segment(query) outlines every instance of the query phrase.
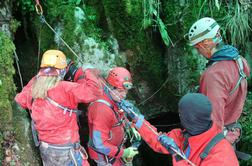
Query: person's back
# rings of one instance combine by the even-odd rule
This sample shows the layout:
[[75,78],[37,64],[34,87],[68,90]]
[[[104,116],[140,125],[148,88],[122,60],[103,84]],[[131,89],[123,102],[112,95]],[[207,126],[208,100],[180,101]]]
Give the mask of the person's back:
[[[90,137],[88,147],[89,145],[89,152],[91,159],[95,160],[98,166],[107,166],[111,165],[115,166],[132,165],[132,161],[134,156],[138,153],[137,149],[132,147],[125,148],[124,144],[127,139],[127,135],[126,131],[129,132],[130,128],[129,122],[122,111],[118,107],[117,103],[124,99],[129,90],[132,86],[131,75],[128,70],[122,67],[115,67],[110,71],[106,80],[107,84],[104,81],[104,94],[97,100],[89,105],[88,110],[88,119],[89,131]],[[125,159],[128,157],[129,161]]]
[[220,27],[218,23],[213,19],[208,17],[204,17],[196,21],[191,27],[188,34],[189,38],[189,44],[198,50],[199,54],[203,55],[207,59],[209,60],[208,67],[201,77],[200,82],[200,90],[198,91],[209,97],[213,104],[213,111],[212,116],[213,120],[224,133],[227,140],[232,144],[238,141],[240,136],[241,130],[241,125],[237,122],[241,115],[244,104],[246,98],[247,90],[247,82],[246,78],[250,76],[250,70],[248,65],[245,59],[241,56],[236,48],[230,45],[226,45],[223,41],[220,32]]
[[[55,50],[48,50],[43,55],[41,64],[41,68],[38,73],[22,90],[15,98],[16,102],[26,109],[29,109],[32,119],[33,133],[35,144],[38,143],[40,149],[42,160],[44,165],[52,165],[57,166],[70,165],[77,162],[80,165],[89,165],[87,161],[87,155],[84,149],[80,145],[77,121],[77,115],[78,111],[76,110],[78,103],[82,102],[87,103],[96,100],[97,96],[101,95],[102,90],[100,88],[97,76],[90,70],[85,70],[85,79],[81,84],[63,81],[66,71],[66,60],[65,56],[61,51]],[[38,134],[38,140],[34,134],[37,132]]]
[[[220,130],[215,123],[213,123],[211,119],[212,105],[209,99],[205,95],[198,93],[188,93],[180,99],[179,106],[179,112],[181,124],[184,129],[174,129],[169,132],[165,133],[158,133],[155,127],[150,124],[150,123],[143,119],[143,116],[135,115],[128,110],[124,109],[125,113],[132,118],[135,125],[141,136],[154,151],[165,154],[171,154],[173,158],[173,165],[176,166],[192,165],[203,166],[215,165],[228,166],[238,166],[239,164],[237,158],[233,149]],[[183,157],[188,160],[180,159],[178,157],[177,153],[184,154]],[[209,151],[205,149],[210,145]],[[190,161],[191,163],[187,162]]]
[[[247,91],[247,80],[245,79],[241,80],[239,87],[231,94],[230,93],[235,87],[240,77],[239,72],[237,65],[235,61],[220,61],[213,64],[206,69],[202,75],[200,81],[200,87],[199,92],[204,94],[209,97],[213,104],[213,110],[212,117],[216,124],[222,129],[222,127],[230,124],[237,121],[241,115],[246,97]],[[243,58],[243,64],[246,75],[249,75],[250,70],[246,60]]]

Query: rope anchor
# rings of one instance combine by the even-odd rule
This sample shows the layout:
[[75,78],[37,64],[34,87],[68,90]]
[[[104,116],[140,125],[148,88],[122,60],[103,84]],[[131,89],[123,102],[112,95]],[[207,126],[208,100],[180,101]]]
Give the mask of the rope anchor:
[[39,15],[43,15],[43,9],[39,1],[40,0],[36,0],[35,9],[37,14]]

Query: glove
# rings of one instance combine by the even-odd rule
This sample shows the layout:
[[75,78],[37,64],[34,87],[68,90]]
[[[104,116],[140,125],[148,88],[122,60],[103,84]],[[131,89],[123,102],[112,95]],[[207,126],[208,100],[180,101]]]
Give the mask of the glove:
[[174,149],[180,152],[180,150],[176,143],[175,143],[173,139],[164,134],[163,134],[158,137],[158,141],[166,148],[171,155],[175,154],[175,152],[171,149]]
[[136,108],[133,104],[126,100],[122,100],[118,103],[118,107],[124,111],[130,119],[137,121],[139,112],[140,112],[138,108]]
[[136,141],[140,141],[141,140],[141,136],[138,131],[134,128],[132,126],[131,130],[133,134],[133,137],[135,137]]
[[73,61],[69,60],[68,60],[66,69],[66,73],[64,79],[64,80],[69,81],[74,81],[74,77],[76,72],[78,69],[76,65],[75,65]]
[[125,163],[131,162],[132,161],[134,156],[138,154],[138,152],[137,148],[133,147],[129,147],[125,149],[124,148],[123,156],[122,154],[122,159],[123,159]]

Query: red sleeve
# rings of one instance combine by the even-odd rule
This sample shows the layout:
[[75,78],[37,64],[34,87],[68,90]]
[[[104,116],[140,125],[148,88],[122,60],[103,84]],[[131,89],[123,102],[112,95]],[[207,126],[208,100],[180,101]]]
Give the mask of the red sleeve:
[[[158,140],[158,136],[154,133],[157,132],[156,128],[149,123],[148,121],[144,120],[141,127],[139,128],[136,127],[143,139],[154,151],[165,154],[169,154],[169,152],[162,146]],[[180,147],[181,147],[183,137],[182,135],[182,131],[179,129],[175,129],[167,133],[166,134],[166,135],[174,139],[175,143]],[[160,132],[159,134],[161,134]]]
[[81,83],[83,82],[85,77],[84,72],[82,68],[78,68],[78,69],[75,74],[74,77],[74,82]]
[[[118,148],[118,147],[109,143],[108,141],[110,137],[110,132],[113,122],[111,117],[115,116],[113,110],[112,110],[103,104],[97,103],[95,103],[95,104],[89,107],[88,118],[89,116],[89,124],[91,128],[92,132],[91,138],[94,146],[97,151],[108,156],[113,157],[119,158],[121,157],[123,153],[123,149],[121,148],[118,154]],[[115,156],[117,154],[119,155]]]
[[97,99],[97,97],[101,95],[103,92],[102,86],[100,82],[98,77],[91,71],[93,70],[86,70],[85,73],[85,78],[82,83],[79,84],[77,88],[73,88],[71,89],[71,93],[75,95],[74,96],[76,99],[77,103],[82,103],[80,102],[88,103],[93,101]]
[[31,109],[32,96],[31,95],[31,88],[35,78],[32,78],[29,82],[22,90],[22,91],[15,96],[15,100],[19,105],[25,109]]
[[214,122],[222,129],[224,125],[224,113],[225,109],[226,101],[229,95],[229,91],[227,88],[232,86],[228,85],[230,84],[231,80],[228,80],[227,75],[228,74],[225,74],[223,70],[216,71],[210,70],[203,74],[200,81],[200,93],[202,93],[206,95],[210,100],[212,102],[213,110],[212,117]]

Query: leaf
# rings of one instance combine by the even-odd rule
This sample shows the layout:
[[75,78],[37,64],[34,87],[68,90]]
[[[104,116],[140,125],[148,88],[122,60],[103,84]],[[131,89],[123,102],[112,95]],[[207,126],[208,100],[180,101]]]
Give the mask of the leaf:
[[157,20],[157,21],[160,33],[163,40],[166,46],[169,46],[170,42],[170,37],[169,37],[165,26],[163,22],[159,17]]
[[81,0],[76,0],[75,4],[78,5],[81,3]]
[[219,0],[215,0],[215,6],[216,6],[219,11],[220,9],[220,5]]

